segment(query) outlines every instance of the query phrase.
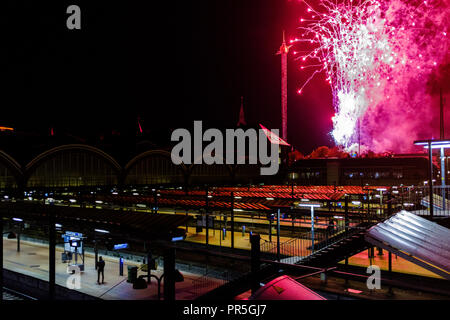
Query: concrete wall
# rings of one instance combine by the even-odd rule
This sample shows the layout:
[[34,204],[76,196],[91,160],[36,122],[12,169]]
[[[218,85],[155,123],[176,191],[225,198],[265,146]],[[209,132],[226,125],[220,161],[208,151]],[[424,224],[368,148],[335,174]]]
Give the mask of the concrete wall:
[[331,186],[334,185],[340,185],[340,176],[339,172],[340,168],[339,162],[335,161],[329,161],[331,162],[327,162],[327,185]]

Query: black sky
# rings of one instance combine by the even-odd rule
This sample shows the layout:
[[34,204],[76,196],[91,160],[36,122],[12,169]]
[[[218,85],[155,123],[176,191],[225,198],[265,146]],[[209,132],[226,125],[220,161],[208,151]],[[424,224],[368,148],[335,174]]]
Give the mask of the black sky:
[[[297,3],[284,0],[200,0],[170,1],[37,1],[9,0],[3,13],[2,24],[5,35],[1,55],[1,124],[13,125],[17,130],[47,132],[50,127],[82,136],[92,136],[115,130],[132,135],[136,130],[136,120],[139,115],[144,128],[151,135],[157,132],[170,138],[170,129],[181,127],[191,128],[193,120],[203,120],[205,127],[233,128],[238,120],[240,96],[244,96],[246,119],[252,125],[261,123],[270,128],[280,128],[280,59],[275,54],[280,44],[283,28],[289,36],[296,36],[296,22],[304,7]],[[295,93],[305,75],[298,72],[298,64],[289,59],[288,140],[301,151],[308,152],[319,145],[332,145],[330,136],[332,111],[330,90],[321,76],[312,82],[301,97]],[[75,3],[81,7],[82,30],[67,30],[66,25],[66,7]]]

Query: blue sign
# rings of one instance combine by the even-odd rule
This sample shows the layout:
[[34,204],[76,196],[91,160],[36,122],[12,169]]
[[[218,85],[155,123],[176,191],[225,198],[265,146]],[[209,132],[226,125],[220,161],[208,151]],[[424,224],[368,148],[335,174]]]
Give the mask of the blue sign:
[[128,248],[128,243],[122,243],[124,244],[120,244],[114,245],[114,250],[118,250]]
[[83,236],[83,234],[81,233],[76,232],[66,231],[65,235],[68,236],[82,238]]

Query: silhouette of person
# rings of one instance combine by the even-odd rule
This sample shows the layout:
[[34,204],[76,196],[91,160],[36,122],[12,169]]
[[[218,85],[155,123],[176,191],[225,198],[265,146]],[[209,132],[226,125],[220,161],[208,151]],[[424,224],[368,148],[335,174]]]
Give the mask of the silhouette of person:
[[102,285],[104,282],[104,272],[105,262],[100,255],[97,265],[98,279],[97,283],[100,284],[100,274],[102,277]]
[[329,223],[328,228],[327,226],[327,231],[330,233],[334,233],[335,229],[335,225],[334,220],[330,220]]

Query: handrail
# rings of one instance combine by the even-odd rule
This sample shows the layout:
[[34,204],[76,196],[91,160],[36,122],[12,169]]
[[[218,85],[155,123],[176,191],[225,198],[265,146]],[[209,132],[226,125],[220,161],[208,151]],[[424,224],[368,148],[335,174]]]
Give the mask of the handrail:
[[[314,238],[314,250],[313,252],[311,231],[305,232],[298,236],[280,244],[280,255],[284,257],[282,260],[289,263],[294,264],[315,254],[330,246],[354,235],[360,231],[364,231],[374,223],[362,223],[355,226],[347,227],[343,226],[339,226],[335,229],[326,231],[321,233],[315,233]],[[270,242],[265,240],[265,242],[261,244],[261,252],[275,253],[276,247],[276,242]]]
[[228,272],[224,272],[225,278],[226,279],[215,278],[214,276],[214,281],[210,279],[213,277],[207,272],[203,275],[199,276],[199,277],[192,280],[193,286],[193,290],[198,296],[201,292],[199,291],[203,288],[208,288],[208,292],[223,285],[231,281],[231,278]]

